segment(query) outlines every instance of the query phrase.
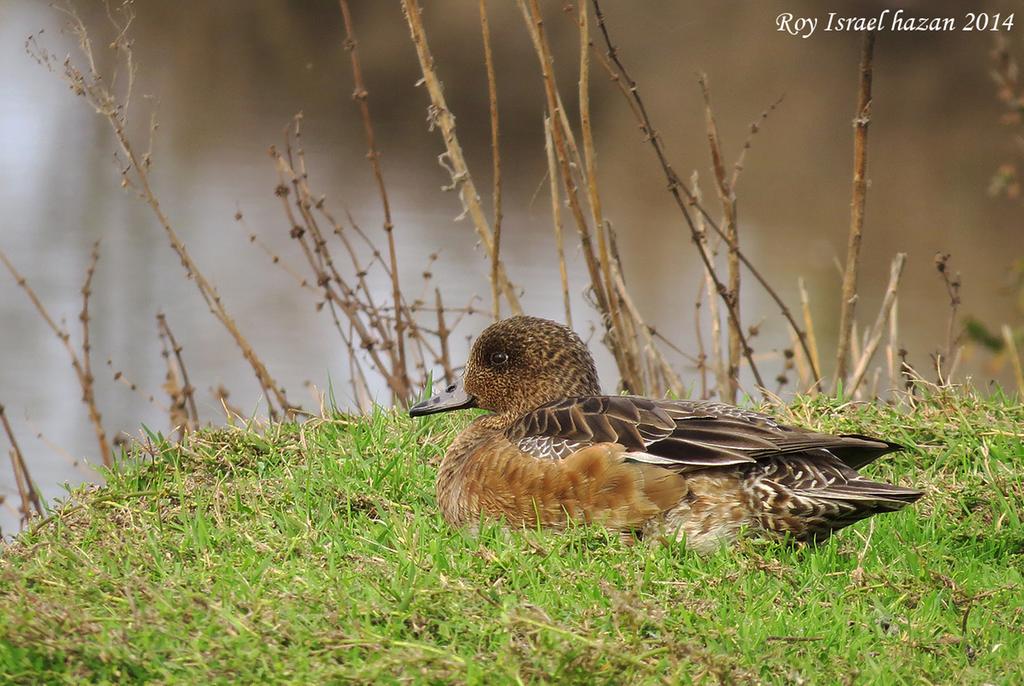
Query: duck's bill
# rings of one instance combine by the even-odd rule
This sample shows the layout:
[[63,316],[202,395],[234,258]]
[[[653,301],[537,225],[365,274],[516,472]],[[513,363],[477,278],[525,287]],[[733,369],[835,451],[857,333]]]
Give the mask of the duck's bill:
[[418,403],[409,408],[409,415],[413,417],[424,416],[454,410],[476,407],[476,398],[466,393],[460,381],[449,386],[442,392]]

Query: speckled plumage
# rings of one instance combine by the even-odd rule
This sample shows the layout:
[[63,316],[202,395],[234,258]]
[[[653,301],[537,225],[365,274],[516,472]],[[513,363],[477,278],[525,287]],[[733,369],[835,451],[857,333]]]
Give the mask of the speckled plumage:
[[475,419],[452,443],[439,468],[437,491],[439,506],[447,522],[472,526],[482,514],[519,526],[565,527],[570,521],[594,522],[619,531],[681,540],[694,549],[707,550],[734,540],[740,531],[807,541],[821,541],[834,531],[876,513],[897,510],[921,497],[921,491],[866,480],[856,470],[900,445],[864,436],[824,434],[781,424],[769,416],[720,403],[601,395],[592,356],[576,334],[558,323],[531,317],[512,317],[488,327],[474,343],[464,376],[464,390],[454,386],[445,394],[415,406],[410,412],[417,415],[475,405],[493,412]]

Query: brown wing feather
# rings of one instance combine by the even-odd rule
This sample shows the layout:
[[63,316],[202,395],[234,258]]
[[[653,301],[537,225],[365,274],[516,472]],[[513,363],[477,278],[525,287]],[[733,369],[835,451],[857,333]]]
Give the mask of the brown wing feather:
[[597,443],[618,443],[625,448],[629,459],[658,465],[681,472],[710,467],[753,463],[770,456],[797,454],[812,456],[817,451],[828,451],[850,467],[857,468],[901,446],[864,436],[824,434],[781,424],[769,416],[720,403],[703,401],[657,400],[633,396],[593,396],[565,399],[542,407],[526,415],[506,431],[507,440],[537,458],[562,459],[576,451]]

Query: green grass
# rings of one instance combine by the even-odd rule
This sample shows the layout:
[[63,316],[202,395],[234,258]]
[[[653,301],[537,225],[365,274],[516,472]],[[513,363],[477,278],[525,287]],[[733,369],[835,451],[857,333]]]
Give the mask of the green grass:
[[484,527],[476,538],[450,528],[440,518],[433,499],[434,466],[465,418],[443,416],[416,422],[393,412],[272,427],[260,434],[240,427],[201,432],[179,447],[157,442],[152,455],[126,461],[103,488],[77,490],[52,517],[22,534],[0,558],[0,681],[7,683],[155,682],[170,683],[579,683],[1012,684],[1024,681],[1024,407],[1006,400],[946,394],[930,398],[911,411],[818,398],[778,410],[785,418],[826,430],[874,433],[911,446],[867,469],[871,475],[921,487],[928,493],[916,506],[851,527],[815,549],[754,542],[703,557],[673,546],[629,545],[601,529],[580,527],[563,534]]

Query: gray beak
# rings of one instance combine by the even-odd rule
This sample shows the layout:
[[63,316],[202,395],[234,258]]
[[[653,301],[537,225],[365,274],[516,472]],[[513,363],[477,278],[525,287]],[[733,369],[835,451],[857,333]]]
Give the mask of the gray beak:
[[449,386],[442,392],[430,398],[413,405],[408,411],[410,416],[417,417],[454,410],[476,407],[476,399],[465,392],[461,380]]

